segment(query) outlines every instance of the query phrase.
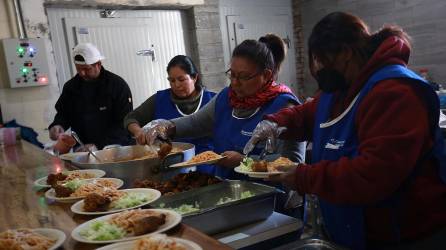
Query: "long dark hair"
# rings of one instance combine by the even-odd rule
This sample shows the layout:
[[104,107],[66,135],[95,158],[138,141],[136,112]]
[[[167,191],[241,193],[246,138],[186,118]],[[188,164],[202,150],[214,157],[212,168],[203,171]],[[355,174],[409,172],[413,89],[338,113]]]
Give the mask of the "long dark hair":
[[196,78],[195,86],[196,90],[203,87],[200,74],[199,73],[196,66],[195,65],[190,57],[183,55],[177,55],[170,60],[167,66],[167,73],[173,67],[179,67],[193,78]]
[[281,65],[284,60],[286,56],[286,48],[284,43],[282,39],[278,36],[274,34],[267,34],[261,37],[258,41],[250,39],[246,40],[241,43],[233,50],[232,57],[241,57],[246,58],[256,64],[259,71],[269,69],[272,71],[274,80],[277,79],[278,74],[280,70]]
[[365,22],[358,17],[348,13],[342,12],[334,12],[327,15],[316,24],[312,31],[308,41],[309,55],[309,63],[311,71],[314,66],[314,57],[316,57],[323,63],[328,62],[328,56],[337,54],[345,48],[350,48],[365,60],[369,60],[383,41],[392,36],[395,36],[403,40],[407,46],[411,47],[410,37],[403,31],[401,27],[394,25],[386,25],[374,34],[370,33],[369,29]]

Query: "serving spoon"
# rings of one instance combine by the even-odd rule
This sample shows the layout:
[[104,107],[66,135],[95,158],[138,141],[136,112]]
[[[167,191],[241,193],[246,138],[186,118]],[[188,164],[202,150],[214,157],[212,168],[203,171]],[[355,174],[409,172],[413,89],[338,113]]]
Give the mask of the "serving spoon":
[[89,153],[89,154],[93,155],[93,157],[97,160],[99,161],[97,162],[102,162],[102,160],[92,151],[91,150],[88,146],[87,148],[80,139],[75,131],[71,131],[71,134],[73,137],[77,142],[78,143],[84,148],[86,148]]

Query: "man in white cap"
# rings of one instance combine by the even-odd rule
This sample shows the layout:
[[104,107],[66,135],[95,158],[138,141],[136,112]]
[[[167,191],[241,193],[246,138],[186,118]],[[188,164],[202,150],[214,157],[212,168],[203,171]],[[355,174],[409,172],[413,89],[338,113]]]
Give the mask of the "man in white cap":
[[[64,85],[62,93],[55,106],[57,113],[53,122],[49,127],[49,135],[52,140],[56,140],[66,130],[70,128],[77,133],[84,144],[88,144],[88,147],[101,149],[107,145],[114,144],[127,145],[133,142],[127,130],[122,126],[125,115],[133,109],[131,93],[127,83],[119,76],[109,71],[105,70],[101,63],[104,58],[96,47],[90,43],[84,43],[76,46],[73,50],[73,56],[77,74]],[[86,149],[78,149],[82,151]]]

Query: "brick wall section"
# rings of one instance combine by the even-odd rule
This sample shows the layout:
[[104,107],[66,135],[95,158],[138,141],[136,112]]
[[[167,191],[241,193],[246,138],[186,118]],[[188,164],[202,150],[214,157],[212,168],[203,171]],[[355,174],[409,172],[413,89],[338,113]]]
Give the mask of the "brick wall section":
[[[369,25],[372,31],[375,31],[385,24],[396,24],[402,27],[413,39],[413,48],[409,64],[410,68],[417,71],[421,68],[427,68],[434,81],[446,84],[446,1],[438,0],[331,0],[294,0],[298,2],[295,6],[294,12],[300,11],[302,18],[303,38],[305,63],[307,54],[306,42],[313,26],[324,16],[329,13],[335,11],[347,11],[359,16]],[[317,85],[309,73],[307,64],[304,71],[305,95],[312,95],[317,88]]]
[[300,8],[300,1],[292,1],[293,15],[293,32],[295,44],[295,57],[296,67],[297,89],[297,94],[301,97],[305,97],[305,85],[304,83],[305,79],[305,75],[304,44],[305,44],[303,35],[302,18]]
[[203,83],[208,89],[218,91],[225,87],[226,79],[224,73],[225,68],[223,54],[223,48],[220,27],[218,0],[205,0],[205,4],[203,5],[193,7],[192,9],[188,11],[188,20],[189,24],[192,54],[194,61],[197,65],[199,67]]

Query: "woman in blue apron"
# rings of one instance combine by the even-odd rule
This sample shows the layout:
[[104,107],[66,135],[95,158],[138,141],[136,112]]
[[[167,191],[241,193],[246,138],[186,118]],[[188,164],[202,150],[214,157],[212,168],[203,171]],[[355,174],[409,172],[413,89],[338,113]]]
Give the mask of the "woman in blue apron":
[[[150,97],[142,104],[137,108],[126,116],[124,120],[124,125],[135,137],[138,144],[145,144],[145,137],[142,127],[153,120],[160,119],[170,119],[188,116],[195,113],[212,99],[215,93],[206,90],[202,84],[200,76],[198,71],[192,60],[188,56],[178,55],[171,59],[167,67],[168,78],[171,88],[159,91]],[[191,143],[195,145],[197,153],[213,149],[212,140],[208,137],[203,136],[195,138],[183,138],[178,141]],[[205,172],[209,172],[209,166],[200,166],[198,170]]]
[[[226,73],[231,82],[230,86],[225,88],[200,111],[190,116],[169,120],[156,120],[151,123],[152,129],[147,132],[148,139],[147,143],[151,145],[158,136],[175,138],[192,137],[207,135],[212,136],[214,143],[214,152],[224,155],[227,157],[216,164],[220,166],[213,169],[214,174],[223,178],[234,179],[243,179],[247,177],[236,173],[232,169],[239,165],[243,158],[242,149],[251,136],[253,130],[264,115],[276,112],[282,108],[298,104],[298,100],[287,86],[275,82],[281,65],[286,55],[285,47],[282,39],[275,35],[269,34],[257,40],[245,40],[234,49],[231,60],[230,68]],[[293,140],[281,141],[281,149],[277,153],[287,157],[296,162],[302,162],[304,157],[304,144]],[[257,148],[253,154],[259,154],[261,150]]]
[[[226,73],[230,81],[230,86],[225,88],[200,111],[190,116],[169,120],[156,120],[151,123],[152,129],[147,132],[148,137],[147,144],[153,143],[157,136],[174,138],[195,137],[205,135],[212,136],[214,143],[214,151],[227,157],[220,161],[212,169],[213,174],[225,179],[247,179],[247,176],[234,172],[233,168],[239,165],[244,156],[242,152],[244,146],[250,138],[255,127],[265,115],[274,113],[285,107],[293,106],[298,104],[298,100],[286,85],[275,83],[281,66],[286,54],[285,46],[281,38],[273,34],[269,34],[257,40],[246,40],[239,44],[233,51],[230,66]],[[305,143],[292,140],[280,140],[278,149],[273,154],[286,157],[295,162],[303,162],[305,155]],[[284,212],[284,206],[289,194],[283,194],[278,196],[276,204],[276,210],[294,215],[298,209],[288,209]],[[251,155],[258,155],[261,151],[261,146],[253,151]],[[290,208],[294,208],[292,205],[288,204]]]
[[250,151],[258,140],[284,138],[313,141],[311,164],[301,164],[295,170],[271,180],[279,181],[300,193],[315,194],[319,199],[325,230],[330,239],[343,246],[354,249],[443,249],[446,244],[446,162],[442,136],[438,125],[439,115],[439,101],[434,91],[424,80],[406,67],[411,50],[409,38],[398,26],[387,26],[372,35],[361,18],[346,13],[336,12],[326,16],[314,27],[309,39],[310,70],[317,81],[321,92],[313,101],[267,116],[254,130],[252,138],[245,148],[245,153]]

